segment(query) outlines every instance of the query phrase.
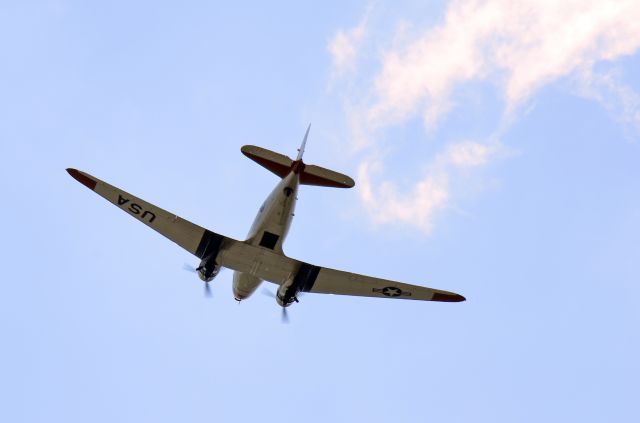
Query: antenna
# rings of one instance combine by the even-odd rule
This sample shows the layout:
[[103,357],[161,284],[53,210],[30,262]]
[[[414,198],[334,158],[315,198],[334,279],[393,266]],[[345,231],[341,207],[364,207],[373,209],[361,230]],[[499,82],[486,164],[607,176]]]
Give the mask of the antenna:
[[298,150],[298,155],[296,160],[301,160],[304,153],[307,140],[311,125],[311,123],[309,123],[308,127],[305,134],[303,141],[299,149]]

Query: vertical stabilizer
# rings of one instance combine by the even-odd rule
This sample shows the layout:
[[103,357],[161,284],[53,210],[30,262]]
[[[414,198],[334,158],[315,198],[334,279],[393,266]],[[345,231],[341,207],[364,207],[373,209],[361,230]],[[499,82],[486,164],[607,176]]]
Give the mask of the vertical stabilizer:
[[298,150],[298,154],[296,160],[302,160],[302,159],[306,145],[307,140],[310,129],[311,123],[309,123],[308,127],[304,136],[303,141],[299,149]]

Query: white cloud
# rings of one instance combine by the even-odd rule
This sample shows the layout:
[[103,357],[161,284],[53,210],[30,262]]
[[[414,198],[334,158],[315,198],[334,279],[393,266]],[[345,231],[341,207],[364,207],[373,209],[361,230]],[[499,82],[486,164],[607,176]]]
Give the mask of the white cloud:
[[425,233],[432,231],[433,221],[437,214],[449,205],[451,188],[450,175],[454,170],[484,165],[489,158],[500,150],[497,145],[481,144],[470,140],[450,145],[446,151],[436,156],[428,165],[422,175],[408,190],[404,190],[389,180],[378,181],[376,177],[384,172],[383,165],[379,156],[372,155],[360,163],[358,170],[358,181],[361,198],[373,221],[379,224],[395,223],[399,222],[417,227]]
[[[566,76],[579,80],[581,94],[599,101],[622,122],[634,125],[640,130],[640,97],[611,74],[596,74],[591,71],[595,64],[635,53],[640,47],[640,0],[451,0],[439,25],[415,32],[412,38],[407,38],[407,26],[403,23],[389,40],[390,47],[378,46],[369,50],[380,51],[379,68],[372,74],[363,68],[348,77],[358,81],[358,91],[349,93],[349,99],[345,100],[348,124],[355,147],[370,158],[359,166],[360,196],[374,223],[402,222],[414,225],[427,232],[433,227],[433,219],[454,197],[452,175],[462,169],[486,165],[499,147],[499,142],[460,142],[442,147],[441,153],[430,163],[424,176],[402,194],[384,171],[378,145],[386,130],[420,117],[430,132],[456,107],[454,99],[455,90],[466,83],[482,81],[494,84],[502,94],[505,106],[501,126],[512,122],[515,111],[542,87]],[[344,72],[362,48],[364,29],[359,29],[362,24],[351,30],[338,32],[330,45],[336,73]],[[374,25],[370,22],[366,25],[370,33]],[[363,87],[362,81],[373,81]]]
[[578,85],[578,94],[597,101],[604,106],[617,121],[631,128],[635,134],[640,134],[640,95],[622,82],[618,72],[611,71],[604,73],[597,73],[590,69],[586,69],[579,74]]
[[483,165],[487,162],[491,154],[495,152],[495,148],[487,144],[482,144],[469,141],[450,145],[446,156],[448,162],[457,167],[470,167]]
[[339,76],[349,71],[355,70],[355,63],[358,55],[358,51],[366,34],[366,23],[367,19],[365,18],[355,27],[348,30],[339,30],[328,44],[328,50],[331,55],[333,68],[336,75]]
[[449,199],[448,179],[446,173],[440,170],[430,170],[414,185],[410,191],[402,194],[396,185],[389,181],[385,181],[377,184],[374,177],[382,171],[382,165],[377,159],[370,157],[361,163],[358,170],[358,183],[362,201],[369,212],[374,223],[385,224],[398,222],[414,226],[426,233],[431,232],[433,219],[436,213],[446,205]]
[[382,70],[376,78],[374,90],[377,99],[369,109],[370,124],[398,124],[421,112],[427,126],[434,126],[451,108],[451,92],[458,85],[465,82],[490,78],[501,79],[501,85],[508,107],[512,109],[528,98],[543,85],[601,60],[612,60],[637,50],[640,45],[640,3],[636,0],[459,0],[451,2],[441,25],[427,30],[406,46],[385,53],[382,60]]

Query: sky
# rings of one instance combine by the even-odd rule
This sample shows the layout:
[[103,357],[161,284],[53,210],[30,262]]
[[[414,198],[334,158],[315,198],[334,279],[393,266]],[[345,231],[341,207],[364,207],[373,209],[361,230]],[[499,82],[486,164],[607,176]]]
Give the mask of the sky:
[[[640,385],[640,89],[640,4],[636,1],[511,1],[503,0],[304,2],[107,2],[5,0],[0,3],[0,183],[3,195],[2,290],[0,297],[0,420],[16,422],[334,421],[401,422],[637,422]],[[202,281],[182,268],[198,259],[129,217],[69,177],[66,167],[78,168],[213,231],[241,240],[277,178],[239,153],[243,144],[254,144],[293,156],[310,121],[312,125],[304,160],[351,175],[357,183],[350,191],[303,186],[284,253],[314,264],[457,292],[468,298],[465,303],[434,303],[307,294],[289,309],[290,324],[281,324],[279,306],[260,292],[238,305],[231,294],[231,271],[225,269],[212,283],[213,298],[204,298]]]

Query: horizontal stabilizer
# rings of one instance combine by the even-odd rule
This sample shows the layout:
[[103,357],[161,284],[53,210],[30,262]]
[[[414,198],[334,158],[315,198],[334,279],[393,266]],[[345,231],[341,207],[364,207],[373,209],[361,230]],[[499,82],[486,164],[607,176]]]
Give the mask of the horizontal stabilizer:
[[306,185],[311,185],[342,188],[352,188],[355,184],[354,180],[348,176],[316,165],[306,165],[300,160],[294,161],[289,157],[258,146],[246,145],[241,148],[241,152],[246,156],[278,176],[283,178],[289,174],[295,167],[300,174],[300,183]]
[[293,160],[286,156],[261,147],[250,145],[246,145],[241,148],[241,152],[246,156],[275,174],[283,178],[289,173],[292,167]]
[[300,178],[300,183],[306,185],[311,185],[331,187],[342,188],[352,188],[355,184],[354,180],[348,176],[316,165],[305,165],[305,166]]

